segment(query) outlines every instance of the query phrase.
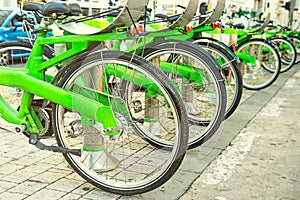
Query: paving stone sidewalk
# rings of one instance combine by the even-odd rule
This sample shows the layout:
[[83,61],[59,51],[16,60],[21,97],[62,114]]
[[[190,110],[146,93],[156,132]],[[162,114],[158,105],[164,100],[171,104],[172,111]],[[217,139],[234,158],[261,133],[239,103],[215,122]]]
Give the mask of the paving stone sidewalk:
[[192,185],[189,189],[180,199],[183,200],[204,199],[227,200],[233,199],[258,200],[278,199],[291,200],[295,200],[300,199],[300,103],[300,71],[288,80],[272,99],[249,123],[222,153],[217,159],[213,161],[209,167],[204,172]]
[[[202,147],[197,148],[188,152],[182,165],[174,177],[160,188],[144,194],[129,197],[116,195],[102,191],[87,183],[72,170],[68,166],[61,155],[50,152],[37,150],[34,146],[28,144],[28,139],[19,134],[12,133],[6,130],[0,130],[0,200],[13,200],[24,199],[29,200],[44,199],[49,200],[56,199],[69,200],[73,199],[86,200],[102,199],[106,200],[115,199],[180,199],[184,200],[197,199],[214,199],[218,200],[235,199],[300,199],[299,171],[300,161],[300,129],[299,125],[300,113],[300,74],[295,67],[292,71],[282,74],[273,86],[258,92],[246,91],[243,98],[243,102],[233,116],[228,119],[215,137]],[[48,138],[48,144],[55,143],[54,138]]]

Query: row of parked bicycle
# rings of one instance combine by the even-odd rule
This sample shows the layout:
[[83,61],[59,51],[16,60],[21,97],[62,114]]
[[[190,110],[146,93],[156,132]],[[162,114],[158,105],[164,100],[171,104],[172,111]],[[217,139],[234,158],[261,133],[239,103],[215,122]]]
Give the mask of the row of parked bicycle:
[[[237,36],[237,46],[228,46],[221,41],[207,37],[203,37],[203,33],[220,34],[221,30],[213,29],[212,23],[225,7],[225,1],[220,1],[211,16],[199,22],[200,16],[196,14],[199,4],[199,0],[190,0],[184,12],[175,16],[157,15],[158,20],[148,22],[145,10],[149,0],[128,0],[125,4],[117,6],[101,13],[86,17],[80,16],[81,9],[78,4],[68,4],[55,2],[41,3],[25,3],[22,9],[38,13],[42,19],[39,29],[29,33],[29,37],[0,44],[0,116],[6,121],[15,125],[15,131],[29,136],[29,142],[40,149],[63,153],[67,161],[76,172],[93,185],[110,192],[125,195],[137,194],[153,190],[166,182],[178,169],[187,150],[200,146],[208,140],[216,133],[223,121],[235,111],[241,99],[243,88],[258,90],[267,87],[275,81],[280,72],[285,72],[300,60],[297,56],[297,46],[300,41],[296,32],[276,30],[265,31],[261,30],[246,31],[227,28],[221,33]],[[49,146],[42,143],[41,138],[53,134],[56,138],[58,146]],[[268,39],[255,39],[251,36],[264,33]],[[24,21],[25,29],[31,29],[30,25]],[[282,37],[273,37],[279,33]]]

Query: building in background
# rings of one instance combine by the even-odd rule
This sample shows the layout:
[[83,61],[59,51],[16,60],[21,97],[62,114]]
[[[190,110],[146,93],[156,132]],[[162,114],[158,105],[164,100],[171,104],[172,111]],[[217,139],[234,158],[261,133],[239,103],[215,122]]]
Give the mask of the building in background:
[[17,4],[17,0],[13,1],[15,0],[7,1],[9,0],[1,0],[0,3],[0,7],[17,7],[18,3]]
[[[287,25],[290,21],[291,17],[289,10],[282,7],[286,2],[293,1],[294,7],[299,9],[299,0],[226,0],[226,11],[229,12],[241,12],[248,13],[251,18],[254,14],[256,18],[263,17],[266,13],[270,12],[272,20],[278,23],[283,25]],[[149,0],[149,5],[152,9],[151,15],[153,19],[153,16],[158,13],[172,15],[183,12],[181,8],[177,5],[186,6],[190,0]],[[94,14],[100,12],[104,9],[108,8],[112,3],[117,2],[123,2],[127,0],[68,0],[65,2],[73,3],[75,2],[80,4],[83,10],[83,14],[86,15]],[[0,0],[0,7],[17,7],[19,0]],[[214,7],[219,0],[199,0],[206,2],[210,7]],[[296,9],[298,10],[292,12],[294,21],[298,20],[300,16],[300,10]],[[42,0],[26,0],[29,1],[35,1],[39,2],[44,1]],[[44,0],[45,1],[53,1],[51,0]]]

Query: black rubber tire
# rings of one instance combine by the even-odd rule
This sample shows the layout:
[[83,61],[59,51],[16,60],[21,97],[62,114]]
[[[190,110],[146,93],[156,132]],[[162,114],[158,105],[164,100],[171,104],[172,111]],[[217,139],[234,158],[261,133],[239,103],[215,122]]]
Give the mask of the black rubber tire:
[[[0,43],[0,48],[9,48],[7,47],[15,48],[17,47],[27,49],[25,50],[31,51],[32,47],[32,46],[29,42],[21,41],[8,41],[10,42],[6,42]],[[45,48],[44,52],[44,56],[48,59],[52,58],[54,56],[50,49],[49,48]]]
[[[279,38],[273,37],[275,38],[270,38],[269,41],[275,46],[278,51],[281,58],[281,68],[280,72],[282,73],[287,71],[291,69],[294,65],[296,61],[297,57],[297,54],[296,49],[293,43],[287,39],[285,38]],[[291,51],[287,52],[279,46],[283,43],[289,46],[290,50]],[[286,53],[290,54],[289,57],[286,57],[285,54],[288,54]]]
[[295,64],[296,64],[300,63],[300,37],[298,36],[293,36],[291,39],[295,47],[297,54],[297,58],[295,62]]
[[[218,53],[218,56],[221,56],[222,60],[225,60],[226,64],[228,64],[233,77],[234,77],[234,97],[233,97],[231,102],[229,102],[230,97],[228,99],[229,94],[227,94],[227,106],[225,114],[225,119],[229,118],[231,116],[238,106],[241,100],[243,91],[243,85],[242,76],[238,66],[237,62],[233,56],[228,52],[224,49],[219,47],[219,45],[209,42],[200,42],[198,43],[203,49]],[[222,69],[222,73],[225,77],[227,76]],[[221,68],[223,67],[222,65]]]
[[[249,83],[243,76],[243,87],[250,90],[260,90],[268,87],[274,82],[275,82],[278,77],[280,73],[281,67],[281,60],[279,55],[277,51],[273,46],[273,45],[262,39],[252,39],[238,45],[237,50],[238,52],[243,50],[247,48],[252,45],[259,45],[265,47],[263,48],[268,48],[268,50],[273,53],[271,54],[274,58],[274,64],[272,65],[272,69],[264,63],[259,65],[260,70],[265,70],[270,73],[270,76],[268,76],[267,80],[263,80],[259,82],[258,81],[257,79],[254,79],[255,81]],[[240,68],[240,71],[244,77],[243,72]],[[258,60],[262,57],[260,54]],[[255,56],[257,55],[253,55],[251,56]],[[243,62],[239,63],[242,64],[242,63]]]
[[215,85],[216,91],[218,98],[218,105],[215,109],[214,117],[209,121],[192,121],[190,118],[190,124],[196,125],[208,128],[201,133],[192,138],[191,134],[192,128],[190,128],[190,138],[188,144],[188,149],[192,149],[201,145],[212,137],[217,131],[222,123],[224,119],[226,106],[226,93],[225,89],[224,80],[220,73],[220,69],[218,64],[214,58],[203,49],[197,45],[186,41],[169,40],[167,41],[162,41],[159,43],[153,44],[148,47],[146,46],[143,51],[142,56],[148,60],[151,60],[152,58],[168,52],[173,53],[177,55],[181,54],[187,57],[192,58],[201,64],[202,69],[212,76],[210,77]]
[[[113,63],[128,63],[126,66],[130,67],[129,63],[134,65],[136,69],[140,69],[153,77],[158,85],[168,96],[168,103],[173,107],[174,107],[177,114],[177,125],[178,129],[172,151],[170,150],[165,150],[166,155],[169,151],[172,153],[171,157],[165,165],[159,172],[151,174],[142,180],[138,180],[133,183],[129,180],[122,185],[118,185],[116,180],[107,180],[103,177],[106,175],[101,173],[96,176],[94,173],[89,172],[86,168],[82,168],[81,164],[78,164],[77,158],[69,154],[64,154],[64,156],[68,162],[76,172],[86,180],[97,187],[110,192],[123,195],[131,195],[143,193],[153,190],[163,184],[176,172],[184,157],[187,148],[188,136],[188,122],[184,106],[179,94],[166,76],[158,69],[150,63],[141,58],[128,53],[113,51],[100,51],[89,54],[84,54],[75,58],[64,67],[58,74],[56,79],[59,87],[66,88],[69,81],[74,77],[81,73],[83,71],[87,71],[90,65],[100,66],[97,64],[102,62]],[[62,131],[59,130],[61,125],[59,121],[61,120],[59,114],[59,105],[53,105],[53,124],[54,130],[57,140],[59,146],[67,147]],[[152,147],[154,151],[161,151],[164,149],[156,149]],[[104,176],[101,178],[97,179],[97,176]],[[138,169],[134,169],[137,171],[131,173],[137,173]],[[121,166],[125,165],[122,161]],[[139,178],[138,174],[135,178]],[[144,151],[138,151],[141,153]],[[146,173],[144,168],[144,173]]]

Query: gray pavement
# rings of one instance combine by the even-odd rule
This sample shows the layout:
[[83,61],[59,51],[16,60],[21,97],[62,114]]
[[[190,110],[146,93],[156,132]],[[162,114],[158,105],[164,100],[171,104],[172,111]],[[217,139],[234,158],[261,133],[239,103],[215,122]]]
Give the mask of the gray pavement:
[[[61,199],[65,200],[78,199],[82,200],[105,199],[166,199],[170,200],[175,199],[187,200],[196,199],[213,199],[218,200],[241,199],[300,199],[300,108],[299,104],[300,94],[300,70],[298,65],[288,72],[280,75],[279,79],[270,87],[261,91],[245,91],[243,101],[237,110],[223,125],[217,134],[206,144],[188,152],[182,165],[178,171],[167,183],[155,190],[144,194],[129,197],[116,195],[102,191],[87,183],[70,169],[60,154],[37,150],[34,146],[29,145],[27,140],[24,136],[0,129],[0,200],[35,199]],[[49,138],[48,143],[55,143],[54,138]]]
[[300,199],[300,102],[300,72],[298,72],[291,77],[275,95],[240,132],[239,134],[230,144],[193,183],[187,192],[180,198],[181,200],[204,199],[226,200],[233,199],[245,199],[266,200],[273,199],[295,200]]

